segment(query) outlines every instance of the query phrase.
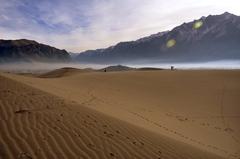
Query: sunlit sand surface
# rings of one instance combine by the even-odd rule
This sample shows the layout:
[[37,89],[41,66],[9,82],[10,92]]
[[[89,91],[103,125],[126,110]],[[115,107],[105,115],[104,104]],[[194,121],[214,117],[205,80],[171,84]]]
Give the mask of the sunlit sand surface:
[[1,73],[0,93],[1,123],[1,133],[0,140],[2,144],[0,155],[10,158],[14,158],[22,153],[26,153],[34,158],[160,158],[165,159],[194,158],[213,159],[222,157],[226,158],[239,159],[240,155],[240,82],[240,71],[236,70],[213,71],[209,70],[201,71],[170,71],[166,70],[150,71],[100,72],[70,69],[67,71],[62,69],[40,76],[17,75],[8,73]]

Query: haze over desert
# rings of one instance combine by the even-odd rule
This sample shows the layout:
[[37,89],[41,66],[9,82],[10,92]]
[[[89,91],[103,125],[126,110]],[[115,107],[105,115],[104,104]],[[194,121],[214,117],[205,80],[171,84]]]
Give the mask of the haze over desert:
[[235,0],[104,0],[0,0],[0,159],[240,159],[240,0]]

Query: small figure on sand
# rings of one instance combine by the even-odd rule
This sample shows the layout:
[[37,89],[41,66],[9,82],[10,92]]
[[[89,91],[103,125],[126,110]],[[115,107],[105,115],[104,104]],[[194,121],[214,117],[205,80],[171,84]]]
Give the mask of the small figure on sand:
[[106,68],[105,70],[104,68],[104,72],[107,72]]
[[174,66],[171,66],[171,70],[173,71],[174,70]]

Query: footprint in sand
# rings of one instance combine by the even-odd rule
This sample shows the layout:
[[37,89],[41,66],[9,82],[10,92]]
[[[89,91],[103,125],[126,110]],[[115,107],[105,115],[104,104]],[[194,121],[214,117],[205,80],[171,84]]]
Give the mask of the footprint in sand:
[[23,152],[19,154],[17,158],[18,159],[32,159],[31,155],[25,152]]
[[21,109],[17,111],[15,111],[15,114],[22,114],[27,113],[31,113],[29,110]]
[[115,157],[114,153],[110,153],[108,154],[112,157]]

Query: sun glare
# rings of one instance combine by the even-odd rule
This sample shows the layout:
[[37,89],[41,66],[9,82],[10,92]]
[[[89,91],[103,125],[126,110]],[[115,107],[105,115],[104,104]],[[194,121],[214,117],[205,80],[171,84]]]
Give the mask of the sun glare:
[[172,39],[168,40],[166,46],[168,47],[166,48],[171,48],[175,46],[176,44],[176,40],[175,39]]
[[193,28],[195,29],[199,29],[203,26],[203,22],[202,21],[198,21],[194,23]]

